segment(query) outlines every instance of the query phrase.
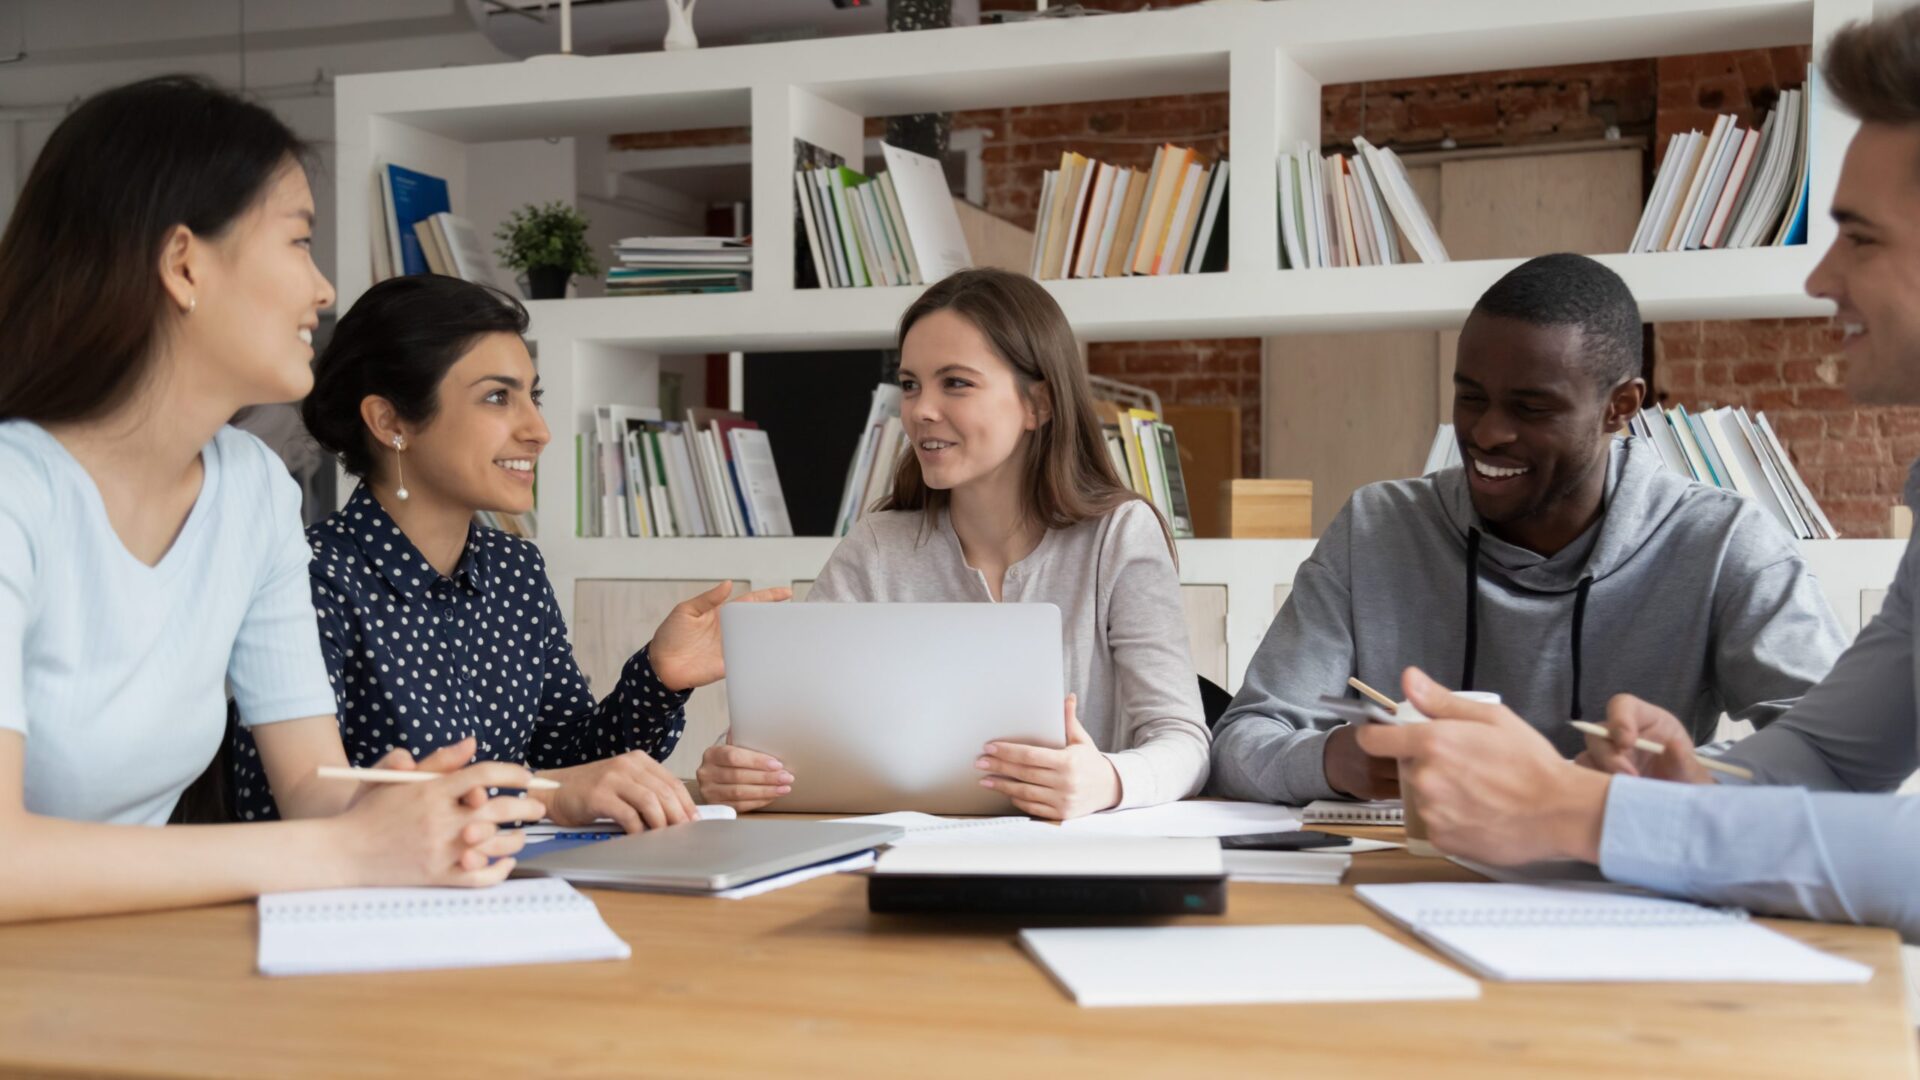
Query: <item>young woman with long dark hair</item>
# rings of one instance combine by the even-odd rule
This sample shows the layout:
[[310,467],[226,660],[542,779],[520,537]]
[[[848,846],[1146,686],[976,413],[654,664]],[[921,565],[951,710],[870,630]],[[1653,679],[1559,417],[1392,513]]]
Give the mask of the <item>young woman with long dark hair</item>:
[[[159,77],[101,93],[80,105],[54,132],[34,165],[0,242],[0,496],[0,865],[0,921],[222,902],[267,891],[378,884],[488,884],[506,876],[523,837],[498,825],[542,815],[537,799],[487,796],[487,788],[525,788],[527,769],[499,762],[465,767],[474,746],[460,743],[417,763],[402,749],[379,764],[447,773],[432,782],[371,787],[317,778],[317,767],[346,764],[308,595],[297,486],[260,441],[225,425],[243,406],[300,399],[311,385],[311,334],[334,292],[310,259],[315,212],[298,139],[269,112],[192,77]],[[221,744],[229,686],[288,821],[276,824],[157,828]]]

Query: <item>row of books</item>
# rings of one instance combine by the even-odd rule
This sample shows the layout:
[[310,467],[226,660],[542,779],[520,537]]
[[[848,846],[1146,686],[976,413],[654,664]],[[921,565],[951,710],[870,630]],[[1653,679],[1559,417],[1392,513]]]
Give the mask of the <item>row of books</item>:
[[886,144],[881,145],[888,169],[870,178],[844,165],[804,165],[796,169],[794,178],[801,228],[796,240],[803,244],[817,284],[832,288],[930,284],[971,264],[971,256],[940,161]]
[[896,383],[881,383],[875,387],[865,427],[850,464],[837,514],[834,535],[843,537],[882,498],[890,492],[895,471],[910,449],[901,419],[901,389]]
[[594,408],[591,428],[575,436],[576,536],[638,538],[788,536],[794,535],[767,434],[737,413],[710,409],[688,409],[684,421],[665,421],[657,408],[601,404]]
[[1102,417],[1103,436],[1117,476],[1154,505],[1169,524],[1176,538],[1192,538],[1195,533],[1174,429],[1151,410],[1126,407],[1108,400],[1095,403]]
[[1302,141],[1293,153],[1282,153],[1279,158],[1279,212],[1284,267],[1299,269],[1448,261],[1447,251],[1410,182],[1404,164],[1392,150],[1376,147],[1362,137],[1354,138],[1355,154],[1332,154],[1322,157],[1311,143]]
[[1719,115],[1710,133],[1675,133],[1671,138],[1630,249],[1637,252],[1738,248],[1804,243],[1808,193],[1809,91],[1817,80],[1812,78],[1801,88],[1784,92],[1777,108],[1766,115],[1758,129],[1742,128],[1733,115]]
[[613,296],[735,292],[750,288],[752,263],[751,237],[740,239],[701,236],[675,237],[630,237],[613,244],[614,261],[606,275],[607,294]]
[[1211,272],[1227,269],[1229,161],[1209,165],[1191,148],[1160,146],[1148,171],[1117,167],[1071,152],[1062,153],[1060,169],[1045,172],[1036,223],[1030,275],[1040,280]]
[[1763,413],[1748,414],[1745,408],[1724,407],[1691,414],[1682,406],[1663,410],[1649,406],[1630,423],[1634,434],[1649,440],[1672,472],[1752,498],[1795,536],[1802,539],[1836,539],[1840,537],[1810,492]]
[[369,216],[372,281],[378,282],[397,275],[433,273],[504,288],[512,284],[501,277],[498,268],[476,229],[469,221],[452,213],[448,186],[445,179],[390,163],[376,167]]

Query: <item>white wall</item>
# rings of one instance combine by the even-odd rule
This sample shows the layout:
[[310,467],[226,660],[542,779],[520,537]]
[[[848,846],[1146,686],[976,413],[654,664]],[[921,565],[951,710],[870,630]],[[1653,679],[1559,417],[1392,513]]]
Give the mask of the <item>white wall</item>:
[[[334,277],[336,236],[325,219],[332,205],[333,76],[345,74],[510,61],[477,32],[456,0],[113,0],[0,0],[0,58],[24,50],[25,61],[0,65],[0,224],[4,223],[43,144],[73,103],[95,92],[151,75],[178,72],[200,74],[251,93],[320,151],[321,174],[314,177],[321,220],[315,240],[315,259],[328,277]],[[499,178],[466,213],[488,233],[511,206],[528,201],[573,198],[573,140],[512,145],[494,159],[512,167],[485,171]],[[241,55],[240,14],[246,22],[244,62]]]

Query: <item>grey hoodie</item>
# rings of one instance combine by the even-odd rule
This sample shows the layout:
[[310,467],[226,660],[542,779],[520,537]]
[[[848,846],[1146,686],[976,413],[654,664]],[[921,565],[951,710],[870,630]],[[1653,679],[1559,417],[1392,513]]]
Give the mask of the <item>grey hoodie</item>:
[[1334,723],[1318,720],[1317,697],[1347,693],[1346,678],[1356,676],[1397,699],[1402,668],[1414,664],[1453,688],[1494,691],[1569,756],[1583,746],[1569,719],[1602,720],[1610,696],[1629,691],[1676,714],[1701,744],[1711,738],[1722,711],[1765,727],[1826,673],[1846,645],[1844,634],[1791,537],[1750,500],[1670,474],[1650,445],[1628,438],[1613,445],[1603,515],[1584,535],[1548,559],[1487,533],[1472,506],[1462,467],[1449,468],[1422,478],[1369,485],[1356,492],[1300,567],[1290,596],[1249,665],[1244,683],[1214,732],[1212,792],[1236,798],[1296,803],[1335,796],[1322,767],[1323,743]]

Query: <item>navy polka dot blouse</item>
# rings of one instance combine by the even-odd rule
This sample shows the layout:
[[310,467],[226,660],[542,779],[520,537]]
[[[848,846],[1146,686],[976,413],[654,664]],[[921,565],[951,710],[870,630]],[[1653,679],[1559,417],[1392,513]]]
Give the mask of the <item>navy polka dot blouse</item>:
[[[671,691],[657,680],[644,648],[628,661],[612,694],[596,704],[572,654],[561,614],[536,544],[476,525],[470,527],[465,552],[450,579],[431,567],[363,484],[343,509],[307,531],[313,554],[309,569],[313,600],[347,754],[355,766],[371,765],[393,747],[405,747],[417,758],[470,735],[477,738],[477,759],[514,761],[538,769],[571,766],[637,750],[663,760],[680,740],[688,692]],[[278,817],[252,735],[238,728],[232,740],[235,806],[243,821]]]

